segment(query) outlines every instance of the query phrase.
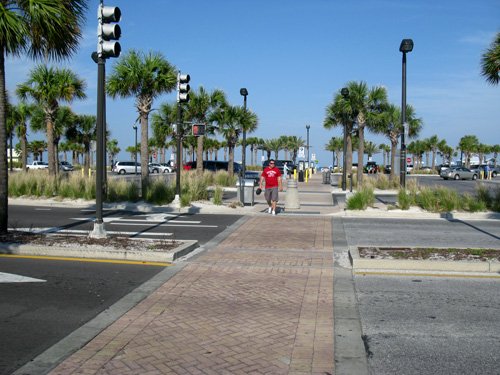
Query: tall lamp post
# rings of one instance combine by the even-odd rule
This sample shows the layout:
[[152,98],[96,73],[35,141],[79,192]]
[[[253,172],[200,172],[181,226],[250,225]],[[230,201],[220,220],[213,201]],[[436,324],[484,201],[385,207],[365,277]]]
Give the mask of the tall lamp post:
[[[346,122],[344,122],[343,127],[343,156],[342,177],[342,190],[346,192],[346,188],[347,172],[346,173],[347,166],[346,156],[347,150],[347,126]],[[347,100],[349,96],[349,92],[348,88],[342,88],[341,90],[341,94],[345,100]]]
[[[244,125],[242,125],[242,167],[240,181],[240,201],[243,205],[245,204],[244,197],[244,181],[246,173],[246,129]],[[244,112],[246,116],[248,90],[245,88],[241,88],[240,93],[244,98]]]
[[135,175],[137,175],[137,129],[139,128],[134,123],[133,128],[135,132],[135,140],[134,149],[135,157],[134,155],[135,167]]
[[309,157],[309,135],[310,125],[306,125],[307,135],[307,168],[311,167],[310,166]]
[[400,165],[400,186],[404,189],[406,186],[406,149],[405,138],[406,116],[406,53],[411,52],[413,49],[414,44],[412,39],[403,39],[400,45],[399,50],[402,54],[402,93],[401,116],[401,123],[402,127],[401,138]]

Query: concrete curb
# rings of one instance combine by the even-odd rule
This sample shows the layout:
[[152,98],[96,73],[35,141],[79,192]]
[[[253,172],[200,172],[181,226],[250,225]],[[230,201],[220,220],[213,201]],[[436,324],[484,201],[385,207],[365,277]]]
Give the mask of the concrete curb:
[[369,208],[363,211],[349,210],[343,210],[329,215],[332,216],[353,217],[362,218],[368,218],[372,217],[381,218],[407,218],[430,219],[459,220],[500,220],[500,213],[492,212],[469,213],[465,212],[432,213],[414,209],[406,210],[386,210],[373,208]]
[[496,275],[500,275],[500,263],[492,261],[449,261],[427,260],[406,260],[384,259],[369,259],[360,257],[357,247],[349,247],[349,255],[354,272],[358,272],[365,271],[365,272],[374,271],[391,270],[406,271],[429,272],[474,273]]
[[[79,245],[61,246],[24,245],[4,243],[0,245],[0,254],[22,255],[43,256],[67,257],[97,259],[122,260],[152,262],[172,262],[181,257],[191,252],[199,246],[198,241],[192,240],[186,240],[184,241],[176,240],[182,243],[176,248],[168,252],[139,250],[126,250],[100,246],[83,246]],[[141,239],[144,243],[148,239]]]

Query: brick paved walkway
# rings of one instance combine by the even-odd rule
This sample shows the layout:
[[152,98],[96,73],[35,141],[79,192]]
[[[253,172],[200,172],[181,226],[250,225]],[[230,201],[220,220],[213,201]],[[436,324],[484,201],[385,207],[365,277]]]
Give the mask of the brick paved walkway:
[[333,374],[334,364],[333,341],[333,258],[330,219],[325,217],[261,216],[252,217],[216,247],[193,260],[166,283],[52,371],[51,374],[261,374]]

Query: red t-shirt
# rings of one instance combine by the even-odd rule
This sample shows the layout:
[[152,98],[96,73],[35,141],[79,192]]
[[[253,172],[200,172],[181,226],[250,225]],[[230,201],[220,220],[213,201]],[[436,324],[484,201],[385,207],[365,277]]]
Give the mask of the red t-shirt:
[[281,173],[279,169],[277,167],[269,168],[271,167],[266,167],[263,171],[261,175],[262,176],[264,177],[265,181],[265,188],[270,188],[279,187],[278,179],[281,177]]

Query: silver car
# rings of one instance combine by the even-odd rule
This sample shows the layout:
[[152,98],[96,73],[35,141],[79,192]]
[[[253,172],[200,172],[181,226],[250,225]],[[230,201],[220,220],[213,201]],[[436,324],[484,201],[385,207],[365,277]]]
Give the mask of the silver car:
[[477,172],[471,171],[470,169],[463,167],[454,167],[450,168],[442,169],[439,176],[446,180],[450,179],[459,180],[467,180],[465,179],[475,180],[479,177],[478,176]]

